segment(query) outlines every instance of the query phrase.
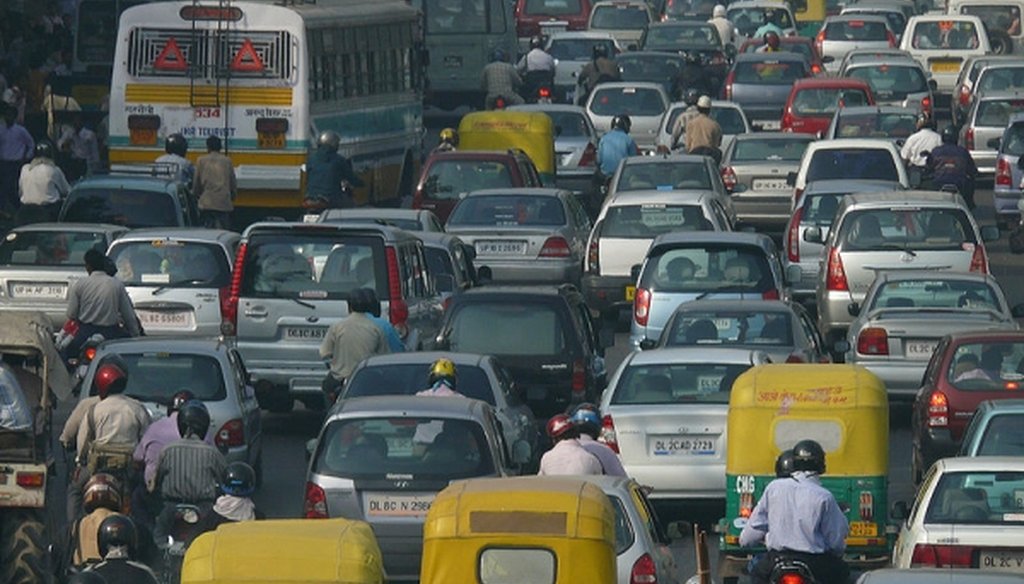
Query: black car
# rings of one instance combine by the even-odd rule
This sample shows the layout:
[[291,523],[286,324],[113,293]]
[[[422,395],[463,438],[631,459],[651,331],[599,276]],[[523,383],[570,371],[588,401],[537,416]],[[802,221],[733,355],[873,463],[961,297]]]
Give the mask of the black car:
[[[708,77],[702,92],[711,95],[716,93],[728,70],[735,52],[732,46],[724,47],[715,26],[706,22],[682,21],[667,21],[649,24],[644,32],[639,45],[640,50],[647,52],[658,52],[684,55],[688,54],[699,58],[699,65],[701,73],[697,78]],[[684,74],[683,85],[695,85],[693,78],[687,79]]]
[[78,181],[64,201],[58,217],[58,222],[99,223],[121,225],[131,228],[164,227],[185,227],[199,224],[197,202],[186,185],[168,176],[152,176],[137,174],[96,174]]
[[610,346],[610,335],[600,334],[580,291],[571,284],[553,287],[491,286],[471,290],[453,297],[438,338],[437,349],[495,355],[508,368],[517,385],[524,389],[524,396],[539,417],[563,410],[572,403],[597,400],[606,382],[604,347]]

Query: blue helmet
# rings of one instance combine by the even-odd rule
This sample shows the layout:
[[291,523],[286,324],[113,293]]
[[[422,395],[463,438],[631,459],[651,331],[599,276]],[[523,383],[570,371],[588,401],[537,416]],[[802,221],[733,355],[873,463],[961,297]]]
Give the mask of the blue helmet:
[[600,432],[601,428],[601,419],[597,409],[593,404],[584,403],[576,408],[571,417],[573,424],[583,432],[590,434],[596,434]]

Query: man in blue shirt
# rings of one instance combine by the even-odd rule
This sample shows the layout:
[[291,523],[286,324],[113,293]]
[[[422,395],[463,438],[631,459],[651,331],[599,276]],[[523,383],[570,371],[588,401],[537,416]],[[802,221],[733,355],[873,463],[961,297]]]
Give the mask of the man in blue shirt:
[[339,154],[340,136],[332,130],[325,130],[318,138],[317,149],[309,155],[306,164],[307,183],[306,188],[306,198],[322,198],[328,201],[327,208],[350,208],[355,206],[350,194],[346,192],[349,187],[360,187],[365,185],[355,174],[350,161]]
[[406,348],[397,331],[388,319],[382,317],[382,309],[380,300],[378,299],[374,290],[370,289],[365,289],[372,299],[371,311],[367,315],[371,321],[381,329],[389,346],[390,351],[394,353],[401,352],[405,352]]
[[942,145],[932,149],[926,159],[926,168],[930,171],[934,188],[938,190],[947,185],[955,186],[968,205],[970,209],[974,209],[975,205],[974,201],[975,179],[979,173],[969,150],[958,145],[957,141],[958,137],[955,127],[950,126],[943,129],[941,135]]
[[825,453],[820,444],[812,440],[802,440],[793,447],[793,474],[787,478],[778,478],[769,484],[740,534],[740,545],[746,547],[763,543],[769,550],[756,564],[751,575],[754,584],[767,584],[777,558],[781,556],[798,559],[806,563],[818,582],[844,582],[848,580],[849,570],[842,557],[849,528],[848,521],[831,492],[821,486],[820,475],[825,471]]
[[602,137],[599,143],[597,156],[600,177],[603,183],[612,177],[622,160],[629,156],[638,155],[638,149],[636,143],[629,135],[632,120],[626,115],[618,115],[612,118],[611,130]]

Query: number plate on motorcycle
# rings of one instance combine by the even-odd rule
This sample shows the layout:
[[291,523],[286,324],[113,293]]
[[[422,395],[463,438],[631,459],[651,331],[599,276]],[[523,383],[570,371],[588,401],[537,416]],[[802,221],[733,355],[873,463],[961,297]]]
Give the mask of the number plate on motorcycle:
[[381,493],[365,493],[364,498],[364,507],[369,518],[422,518],[426,515],[435,496],[434,494],[407,495],[396,495]]
[[694,455],[713,456],[716,452],[716,441],[714,437],[702,436],[683,436],[649,436],[649,449],[652,456],[681,456]]
[[878,535],[878,527],[876,523],[863,521],[854,521],[849,523],[849,536],[854,537],[873,537]]

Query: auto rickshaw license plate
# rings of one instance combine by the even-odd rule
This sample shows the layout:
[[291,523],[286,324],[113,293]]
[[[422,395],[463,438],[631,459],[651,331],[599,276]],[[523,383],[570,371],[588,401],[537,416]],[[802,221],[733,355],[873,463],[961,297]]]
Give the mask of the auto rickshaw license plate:
[[854,521],[850,523],[849,536],[854,537],[872,537],[877,536],[878,531],[878,527],[876,523],[863,521]]
[[631,302],[635,299],[636,287],[632,285],[627,285],[624,292],[625,300]]

